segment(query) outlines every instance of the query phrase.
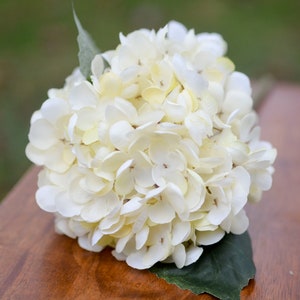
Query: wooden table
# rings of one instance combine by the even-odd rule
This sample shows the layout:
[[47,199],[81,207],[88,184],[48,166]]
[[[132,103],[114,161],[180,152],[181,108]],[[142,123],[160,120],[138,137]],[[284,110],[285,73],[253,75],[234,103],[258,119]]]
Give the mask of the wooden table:
[[[1,204],[0,209],[0,299],[170,299],[214,299],[208,295],[197,296],[188,291],[184,291],[159,279],[153,274],[147,271],[140,271],[129,268],[125,263],[116,261],[107,250],[99,254],[81,250],[75,240],[54,233],[53,216],[40,210],[35,203],[36,177],[38,169],[34,167],[29,170]],[[259,110],[263,138],[270,140],[278,150],[278,157],[275,165],[276,169],[272,190],[264,194],[262,202],[257,205],[252,205],[247,208],[250,219],[250,233],[253,243],[254,259],[257,269],[256,278],[241,292],[241,299],[271,300],[300,300],[300,86],[285,84],[276,84],[263,102]]]

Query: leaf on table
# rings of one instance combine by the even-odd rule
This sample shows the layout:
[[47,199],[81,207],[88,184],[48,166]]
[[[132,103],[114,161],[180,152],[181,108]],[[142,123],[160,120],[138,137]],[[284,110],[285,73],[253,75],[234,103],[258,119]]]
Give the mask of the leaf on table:
[[80,70],[83,75],[87,80],[91,73],[91,63],[96,54],[100,53],[100,51],[89,34],[82,26],[76,14],[74,7],[73,8],[73,12],[74,20],[78,30],[77,42],[78,42],[79,49],[78,58],[79,58]]
[[240,299],[240,292],[248,283],[250,279],[254,278],[256,269],[252,257],[252,250],[250,237],[247,231],[241,235],[227,234],[221,241],[213,245],[204,247],[204,252],[198,261],[189,266],[179,269],[173,264],[158,263],[149,270],[154,273],[159,277],[164,279],[168,282],[176,285],[182,289],[186,289],[190,290],[196,294],[208,293],[218,298],[226,300]]

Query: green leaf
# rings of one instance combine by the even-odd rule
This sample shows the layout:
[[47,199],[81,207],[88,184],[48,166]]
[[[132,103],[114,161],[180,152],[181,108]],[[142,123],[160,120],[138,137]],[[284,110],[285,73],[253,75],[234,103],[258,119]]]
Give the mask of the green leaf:
[[91,74],[91,63],[96,54],[100,53],[99,49],[98,49],[93,40],[88,33],[82,26],[77,16],[73,5],[73,12],[74,20],[78,30],[77,43],[78,41],[79,51],[78,55],[80,67],[81,74],[82,73],[85,77],[87,80]]
[[179,269],[173,264],[168,264],[158,263],[149,270],[170,283],[175,284],[182,289],[187,289],[197,294],[208,293],[218,298],[226,300],[240,299],[240,292],[248,283],[250,279],[254,278],[256,269],[252,259],[252,251],[251,242],[248,231],[241,235],[227,234],[221,241],[213,245],[204,247],[204,252],[198,261],[189,266]]

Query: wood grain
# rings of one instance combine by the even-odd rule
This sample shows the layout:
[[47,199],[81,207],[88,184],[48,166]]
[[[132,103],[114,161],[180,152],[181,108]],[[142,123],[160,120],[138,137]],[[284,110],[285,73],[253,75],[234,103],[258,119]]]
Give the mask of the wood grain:
[[[169,284],[147,271],[140,271],[129,268],[125,263],[116,261],[107,249],[101,253],[92,253],[79,248],[76,241],[54,233],[53,224],[53,216],[42,211],[37,207],[34,197],[38,168],[32,167],[24,176],[2,203],[0,207],[0,299],[201,299],[215,299],[207,294],[198,296]],[[278,157],[275,165],[276,169],[272,190],[264,194],[262,202],[257,205],[249,205],[247,209],[250,220],[250,234],[252,238],[257,275],[241,293],[241,299],[253,299],[258,300],[279,299],[300,300],[300,196],[300,157],[299,153],[300,143],[300,86],[277,84],[260,107],[261,124],[263,137],[273,143],[278,148]]]

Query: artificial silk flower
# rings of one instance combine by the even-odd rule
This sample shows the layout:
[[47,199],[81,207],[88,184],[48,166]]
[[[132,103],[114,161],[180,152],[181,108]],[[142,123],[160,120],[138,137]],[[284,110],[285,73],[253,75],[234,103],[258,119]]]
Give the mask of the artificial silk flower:
[[206,33],[198,34],[173,21],[157,31],[142,29],[126,35],[120,34],[120,44],[114,49],[95,56],[90,65],[91,77],[85,78],[77,68],[66,80],[65,86],[61,89],[50,89],[46,102],[32,116],[26,153],[29,159],[44,168],[39,175],[36,197],[38,205],[44,210],[55,214],[56,231],[78,240],[80,247],[98,252],[108,246],[113,248],[113,255],[120,260],[125,260],[132,268],[147,269],[159,262],[174,262],[178,268],[192,264],[202,256],[204,246],[218,243],[227,233],[242,234],[247,230],[249,222],[244,209],[248,200],[259,201],[263,192],[270,188],[276,151],[269,143],[261,141],[257,115],[252,107],[251,86],[247,76],[234,70],[234,64],[225,56],[227,44],[220,35]]

